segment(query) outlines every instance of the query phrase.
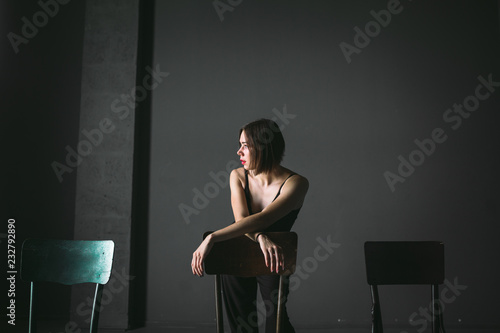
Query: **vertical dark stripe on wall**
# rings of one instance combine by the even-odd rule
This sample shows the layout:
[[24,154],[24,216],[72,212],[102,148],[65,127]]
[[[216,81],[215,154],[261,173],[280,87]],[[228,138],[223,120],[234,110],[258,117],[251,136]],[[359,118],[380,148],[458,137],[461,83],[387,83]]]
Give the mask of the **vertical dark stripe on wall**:
[[[151,91],[149,91],[147,97],[137,104],[135,116],[135,127],[134,142],[135,148],[133,174],[133,196],[131,242],[131,276],[135,277],[131,282],[129,305],[130,327],[139,327],[144,326],[146,317],[147,266],[148,248],[148,234],[149,218],[148,213],[149,191],[149,179],[151,120]],[[138,43],[136,87],[143,87],[143,79],[147,73],[146,68],[153,67],[154,16],[155,0],[141,0],[139,6],[139,26]]]

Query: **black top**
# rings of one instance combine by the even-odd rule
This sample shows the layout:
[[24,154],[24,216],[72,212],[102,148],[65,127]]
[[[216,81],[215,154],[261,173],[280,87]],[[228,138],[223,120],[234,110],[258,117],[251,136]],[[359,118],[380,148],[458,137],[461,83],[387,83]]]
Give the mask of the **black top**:
[[[286,215],[278,220],[263,231],[272,232],[283,232],[290,231],[299,213],[301,208],[291,211]],[[247,203],[248,210],[250,215],[253,215],[252,211],[250,201],[251,203],[251,195],[249,190],[248,179],[248,174],[245,170],[245,186],[244,190]],[[291,173],[285,180],[281,185],[278,192],[273,201],[280,195],[282,188],[286,181],[296,173]]]

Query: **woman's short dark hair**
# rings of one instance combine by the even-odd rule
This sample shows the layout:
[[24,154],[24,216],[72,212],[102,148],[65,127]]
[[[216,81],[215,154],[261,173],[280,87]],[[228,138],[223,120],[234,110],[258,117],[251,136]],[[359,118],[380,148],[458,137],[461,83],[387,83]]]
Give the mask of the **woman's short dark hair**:
[[245,125],[240,129],[239,136],[244,131],[250,151],[251,157],[254,162],[253,166],[256,174],[264,172],[270,172],[275,167],[280,164],[283,158],[285,149],[285,142],[278,125],[273,121],[269,119],[260,119]]

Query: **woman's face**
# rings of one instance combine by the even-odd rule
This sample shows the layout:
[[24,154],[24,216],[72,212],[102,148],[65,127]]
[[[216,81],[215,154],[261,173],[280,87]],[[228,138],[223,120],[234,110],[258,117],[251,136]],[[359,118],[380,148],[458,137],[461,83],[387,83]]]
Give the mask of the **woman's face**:
[[249,148],[247,139],[243,130],[240,136],[240,147],[237,153],[240,157],[240,160],[243,166],[246,170],[250,170],[251,161],[250,150]]

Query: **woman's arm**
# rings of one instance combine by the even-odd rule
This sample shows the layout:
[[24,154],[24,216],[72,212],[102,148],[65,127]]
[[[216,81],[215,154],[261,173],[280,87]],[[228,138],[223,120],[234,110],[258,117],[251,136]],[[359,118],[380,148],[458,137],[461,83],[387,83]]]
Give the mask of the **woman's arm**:
[[303,202],[309,186],[307,179],[301,176],[294,176],[287,181],[283,187],[280,196],[263,210],[258,213],[244,217],[237,222],[208,235],[193,255],[192,265],[193,273],[202,276],[204,271],[202,265],[204,259],[209,252],[214,243],[237,237],[249,233],[264,230],[278,220],[283,217],[291,211],[299,208]]
[[236,223],[230,225],[222,229],[216,231],[210,235],[213,242],[218,242],[237,237],[250,232],[254,232],[264,230],[278,220],[286,215],[291,211],[299,208],[303,202],[309,186],[307,179],[301,176],[289,178],[283,187],[279,197],[260,212],[243,218]]
[[[248,206],[245,194],[245,190],[243,185],[244,175],[245,170],[241,169],[235,169],[231,172],[230,177],[231,203],[231,205],[235,222],[238,222],[244,218],[250,215],[249,213]],[[251,233],[247,233],[246,236],[257,243],[258,232],[253,232]]]
[[234,169],[230,175],[231,206],[233,211],[233,215],[236,222],[250,215],[249,214],[244,189],[241,178],[242,177],[240,169]]

